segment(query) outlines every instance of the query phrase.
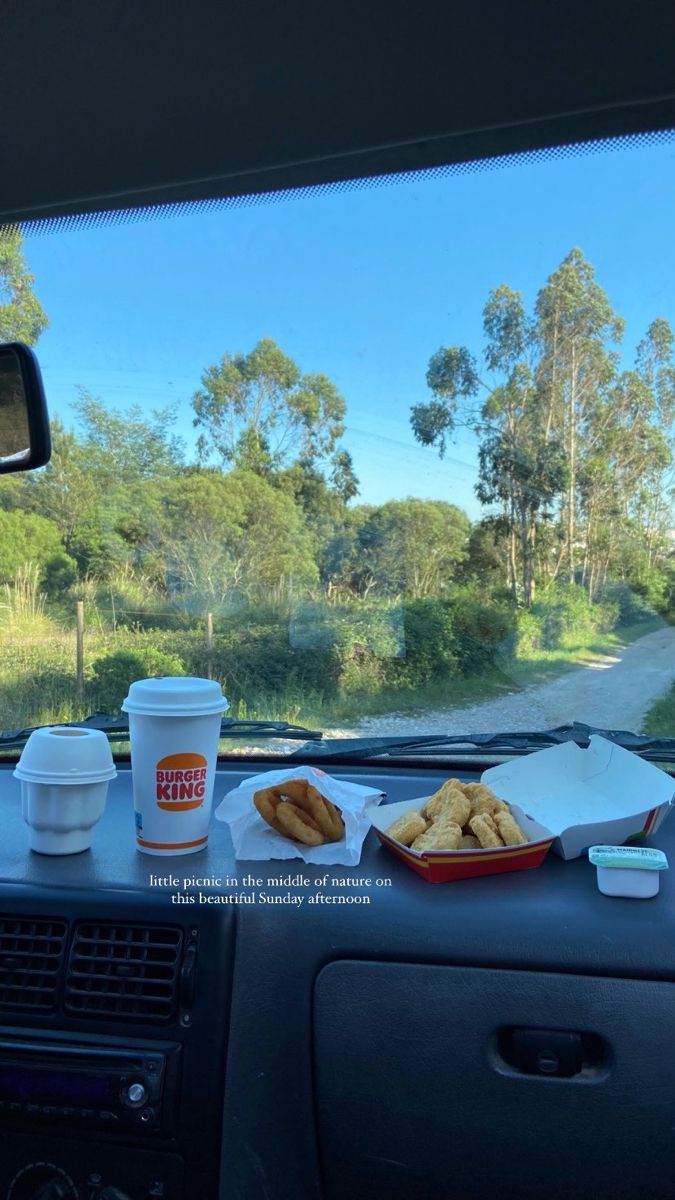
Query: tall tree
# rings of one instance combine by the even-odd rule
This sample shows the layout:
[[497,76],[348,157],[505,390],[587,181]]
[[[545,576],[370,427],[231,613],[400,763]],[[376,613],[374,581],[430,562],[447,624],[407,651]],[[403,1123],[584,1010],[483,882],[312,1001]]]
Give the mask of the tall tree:
[[29,272],[24,256],[22,235],[17,228],[6,228],[0,232],[0,342],[20,341],[33,346],[48,325],[48,318],[33,290],[34,278]]
[[74,406],[77,419],[77,430],[67,429],[59,419],[52,421],[52,458],[45,468],[28,476],[22,495],[23,507],[58,521],[65,549],[77,560],[81,571],[105,579],[118,564],[133,565],[142,555],[140,551],[150,529],[153,512],[158,510],[159,494],[166,481],[184,469],[182,442],[171,433],[174,411],[171,407],[148,415],[137,405],[123,412],[107,409],[102,402],[83,390]]
[[313,466],[333,460],[333,469],[338,472],[338,482],[347,465],[337,450],[337,442],[344,432],[345,401],[331,380],[325,374],[302,374],[296,363],[284,353],[272,339],[260,339],[249,355],[226,353],[220,362],[207,368],[202,375],[202,387],[193,395],[194,426],[202,430],[197,444],[201,459],[214,451],[226,465],[269,476],[295,462]]
[[[672,430],[675,411],[675,373],[672,366],[673,337],[667,322],[660,318],[653,322],[638,348],[635,368],[618,374],[604,398],[598,400],[584,437],[584,452],[579,475],[579,509],[583,524],[584,557],[582,579],[592,596],[610,570],[621,576],[635,574],[637,562],[642,559],[650,570],[665,550],[665,531],[673,518],[667,492],[667,477],[672,465]],[[639,544],[638,557],[631,543]]]
[[[480,474],[476,490],[478,498],[486,505],[501,501],[508,510],[508,524],[510,535],[510,578],[515,598],[521,593],[524,604],[529,607],[535,599],[535,575],[537,518],[550,518],[552,505],[565,480],[566,466],[559,448],[534,434],[529,442],[523,436],[523,429],[516,432],[505,430],[482,441],[479,451]],[[517,529],[519,537],[519,558],[521,566],[520,588],[515,588],[516,566],[513,537]]]
[[556,434],[565,450],[568,471],[563,507],[566,556],[569,582],[576,580],[576,522],[578,481],[585,451],[585,440],[591,429],[598,406],[615,376],[618,359],[609,346],[620,342],[625,323],[612,309],[606,294],[596,281],[593,267],[578,248],[573,248],[550,278],[537,297],[535,309],[539,356],[537,377],[542,403],[542,416],[545,441]]
[[87,454],[74,432],[67,430],[59,418],[51,421],[52,455],[49,463],[44,469],[30,474],[24,485],[24,507],[37,514],[54,520],[59,528],[64,546],[69,553],[74,553],[74,542],[78,531],[96,518],[106,492],[100,488],[94,475],[89,469]]
[[484,357],[487,379],[482,379],[476,358],[464,347],[442,348],[431,357],[426,379],[435,399],[413,407],[411,419],[414,434],[421,443],[436,446],[443,457],[447,441],[462,424],[480,436],[478,498],[485,504],[499,503],[509,534],[508,579],[514,599],[521,593],[526,604],[531,604],[534,597],[535,530],[538,513],[546,512],[560,487],[563,473],[560,448],[556,440],[548,442],[541,425],[541,397],[537,388],[532,363],[535,351],[535,329],[527,317],[521,294],[504,284],[490,292],[483,313],[483,327],[486,339]]
[[[485,362],[489,371],[498,373],[505,381],[493,387],[482,406],[480,431],[483,436],[479,452],[480,473],[475,490],[478,497],[485,505],[500,501],[509,529],[509,579],[514,599],[520,594],[526,606],[533,604],[535,589],[535,541],[538,515],[548,516],[548,510],[562,483],[563,467],[559,446],[542,435],[540,397],[536,388],[533,370],[534,330],[526,314],[521,294],[502,284],[490,293],[483,314],[483,326],[486,339]],[[520,579],[518,587],[518,559],[520,563]]]
[[185,450],[183,440],[172,432],[177,414],[177,405],[149,412],[136,403],[128,409],[117,411],[110,408],[84,388],[80,388],[78,399],[73,405],[79,432],[79,441],[87,457],[90,471],[97,479],[99,486],[123,487],[142,481],[174,474],[183,467]]

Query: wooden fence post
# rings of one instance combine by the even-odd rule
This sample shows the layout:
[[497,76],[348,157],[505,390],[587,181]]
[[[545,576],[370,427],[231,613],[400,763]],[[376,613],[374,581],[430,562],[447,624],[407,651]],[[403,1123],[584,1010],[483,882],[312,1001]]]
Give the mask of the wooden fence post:
[[78,701],[84,700],[84,603],[81,599],[76,602],[76,693]]
[[213,679],[213,616],[212,612],[208,612],[206,618],[207,663],[207,678]]

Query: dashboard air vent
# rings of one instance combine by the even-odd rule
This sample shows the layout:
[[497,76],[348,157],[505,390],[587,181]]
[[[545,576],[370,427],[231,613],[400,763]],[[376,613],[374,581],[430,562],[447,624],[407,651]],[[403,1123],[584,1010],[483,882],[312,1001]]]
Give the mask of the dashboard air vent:
[[53,1011],[56,1007],[60,971],[64,954],[67,926],[63,920],[19,916],[0,915],[0,1009],[18,1009],[39,1012]]
[[176,1012],[182,931],[178,928],[124,924],[80,923],[76,928],[71,950],[66,983],[66,1009],[73,1012],[132,1020],[141,1022],[169,1020]]

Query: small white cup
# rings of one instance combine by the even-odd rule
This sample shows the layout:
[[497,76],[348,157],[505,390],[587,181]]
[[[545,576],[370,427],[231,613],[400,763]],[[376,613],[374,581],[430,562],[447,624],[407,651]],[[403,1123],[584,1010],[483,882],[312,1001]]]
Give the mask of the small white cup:
[[109,780],[116,775],[109,744],[105,733],[99,730],[64,727],[47,727],[34,731],[29,738],[13,775],[21,781],[22,814],[29,827],[30,848],[39,853],[57,855],[79,853],[91,847],[93,827],[100,819],[104,811]]

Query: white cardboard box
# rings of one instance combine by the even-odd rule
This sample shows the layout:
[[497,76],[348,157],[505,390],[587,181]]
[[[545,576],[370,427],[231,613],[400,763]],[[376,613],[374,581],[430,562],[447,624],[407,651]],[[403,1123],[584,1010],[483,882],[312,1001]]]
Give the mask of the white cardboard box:
[[579,858],[592,844],[621,844],[637,834],[652,835],[659,827],[675,803],[675,781],[665,772],[631,752],[597,735],[591,735],[589,748],[584,749],[571,742],[536,752],[489,769],[482,774],[481,781],[513,807],[516,820],[525,815],[547,829],[557,837],[551,848],[564,859]]

